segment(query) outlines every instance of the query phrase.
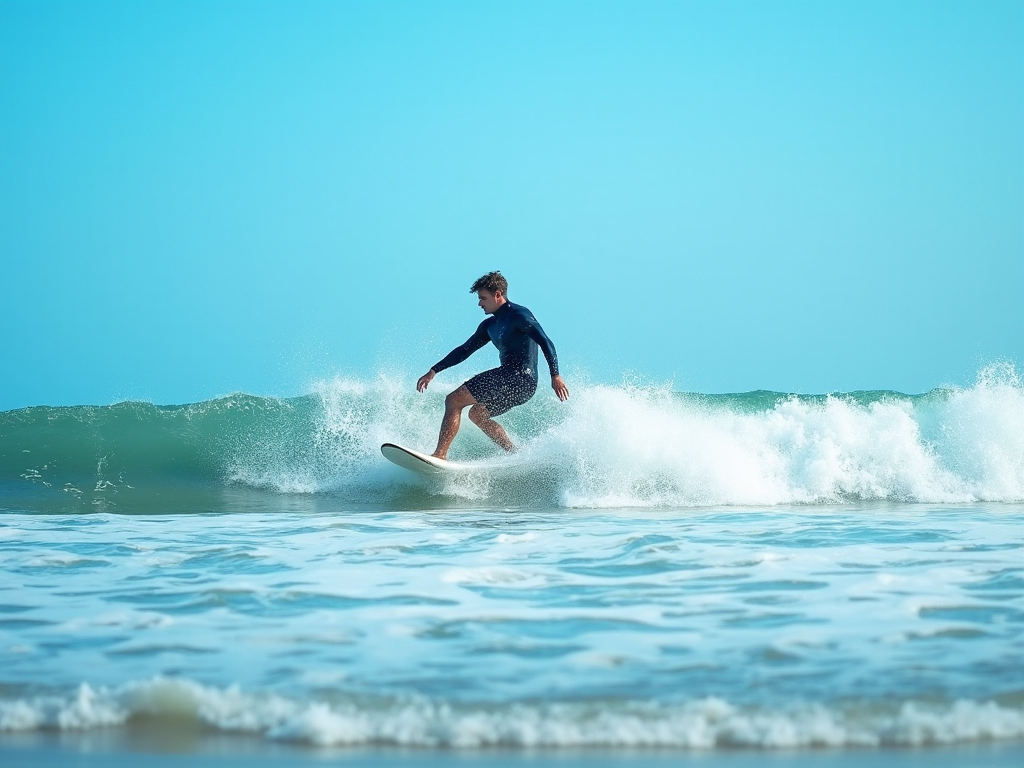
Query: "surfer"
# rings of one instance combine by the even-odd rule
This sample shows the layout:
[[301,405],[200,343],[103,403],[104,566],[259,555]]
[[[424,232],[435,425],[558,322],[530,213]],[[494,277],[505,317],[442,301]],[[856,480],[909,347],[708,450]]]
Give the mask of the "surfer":
[[500,367],[477,374],[446,396],[445,411],[434,457],[446,459],[449,448],[460,427],[462,410],[470,405],[469,418],[505,451],[514,452],[515,448],[502,426],[492,419],[528,401],[535,394],[538,383],[537,348],[541,349],[549,367],[552,388],[561,402],[569,397],[568,388],[559,373],[556,352],[553,344],[529,310],[507,300],[508,281],[499,271],[493,271],[477,279],[469,290],[477,294],[479,305],[488,316],[466,342],[453,350],[418,380],[417,391],[424,392],[437,373],[458,364],[491,341],[499,351]]

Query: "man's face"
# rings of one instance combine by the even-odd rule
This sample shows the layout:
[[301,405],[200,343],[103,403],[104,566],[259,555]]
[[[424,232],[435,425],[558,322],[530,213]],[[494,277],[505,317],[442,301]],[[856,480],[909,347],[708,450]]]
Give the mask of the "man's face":
[[485,289],[477,290],[477,295],[479,300],[478,304],[487,315],[494,314],[504,301],[503,293],[500,290],[493,293]]

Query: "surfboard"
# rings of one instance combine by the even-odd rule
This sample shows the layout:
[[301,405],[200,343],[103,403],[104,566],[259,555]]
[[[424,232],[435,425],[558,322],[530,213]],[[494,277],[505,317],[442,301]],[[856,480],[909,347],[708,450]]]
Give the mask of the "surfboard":
[[467,471],[473,468],[469,465],[444,460],[392,443],[385,443],[380,447],[383,456],[394,464],[422,475],[435,475]]

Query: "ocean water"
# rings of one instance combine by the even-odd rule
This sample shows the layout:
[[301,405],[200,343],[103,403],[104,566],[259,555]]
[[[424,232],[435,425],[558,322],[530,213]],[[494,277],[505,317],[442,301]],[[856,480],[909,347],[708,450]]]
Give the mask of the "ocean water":
[[0,740],[43,734],[165,733],[243,736],[269,745],[420,750],[664,749],[706,753],[821,749],[857,752],[928,746],[944,749],[1024,743],[1024,386],[1011,366],[985,368],[974,385],[911,395],[883,391],[807,396],[767,392],[709,396],[649,386],[578,386],[564,405],[545,392],[503,420],[522,451],[503,458],[467,420],[450,457],[480,463],[480,472],[445,480],[424,480],[385,462],[378,449],[385,440],[432,449],[447,381],[425,396],[389,379],[324,381],[307,396],[284,400],[242,394],[180,407],[128,402],[104,407],[32,408],[0,413]]

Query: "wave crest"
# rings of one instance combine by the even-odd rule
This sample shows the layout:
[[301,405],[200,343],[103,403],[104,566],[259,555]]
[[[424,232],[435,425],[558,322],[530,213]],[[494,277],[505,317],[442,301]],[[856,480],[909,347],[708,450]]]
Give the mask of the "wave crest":
[[81,686],[73,693],[0,700],[0,731],[79,730],[130,726],[138,717],[179,723],[190,720],[223,732],[248,733],[271,739],[325,746],[387,745],[408,747],[470,749],[485,747],[536,748],[589,747],[621,748],[646,747],[705,749],[742,747],[759,749],[897,745],[902,746],[941,745],[1024,738],[1024,712],[1020,708],[967,700],[942,703],[905,702],[830,706],[813,704],[767,709],[739,707],[715,697],[673,704],[631,701],[483,704],[436,702],[421,698],[365,699],[341,696],[304,700],[268,693],[247,693],[236,687],[209,687],[190,680],[159,677],[112,688]]
[[564,405],[545,392],[501,419],[521,450],[514,458],[501,457],[480,431],[466,421],[451,454],[460,460],[485,460],[489,468],[473,475],[430,484],[384,462],[378,446],[389,441],[427,449],[435,443],[444,392],[458,383],[438,381],[427,395],[416,394],[410,383],[382,376],[372,381],[340,378],[319,383],[308,396],[284,400],[241,394],[189,406],[161,407],[143,403],[124,403],[103,408],[34,408],[0,414],[0,481],[23,508],[143,511],[151,498],[175,499],[183,511],[237,501],[243,491],[332,496],[363,505],[439,506],[462,503],[552,507],[681,507],[734,505],[830,504],[862,500],[941,503],[1024,502],[1024,384],[1011,364],[999,364],[981,370],[973,387],[939,389],[916,397],[885,391],[812,396],[762,392],[728,395],[677,394],[666,387],[579,385]]

